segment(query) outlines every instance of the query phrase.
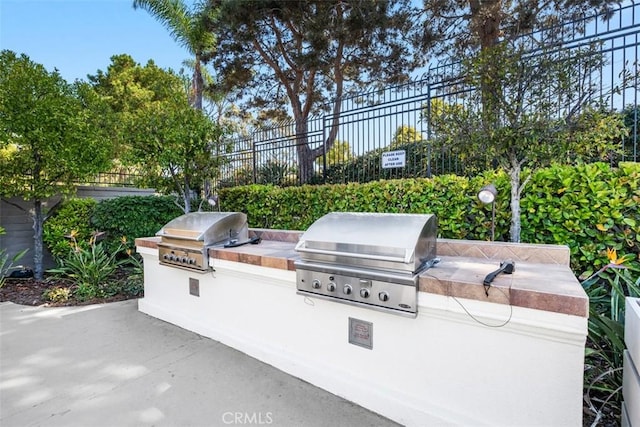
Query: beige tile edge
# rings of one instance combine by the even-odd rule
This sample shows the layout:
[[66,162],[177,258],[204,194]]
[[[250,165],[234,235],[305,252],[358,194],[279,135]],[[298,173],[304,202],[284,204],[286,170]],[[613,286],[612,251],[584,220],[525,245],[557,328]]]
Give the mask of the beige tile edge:
[[441,239],[437,239],[437,252],[438,256],[457,256],[497,260],[513,259],[515,261],[545,264],[552,264],[569,266],[570,260],[570,251],[567,245],[556,245],[503,242],[496,242],[465,240]]

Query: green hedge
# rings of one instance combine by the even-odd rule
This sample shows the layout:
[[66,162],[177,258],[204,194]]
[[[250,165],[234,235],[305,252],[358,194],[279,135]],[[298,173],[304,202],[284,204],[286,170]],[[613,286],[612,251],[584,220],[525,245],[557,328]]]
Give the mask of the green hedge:
[[[483,185],[494,181],[499,193],[496,205],[496,240],[508,242],[510,225],[509,180],[503,172],[487,172],[472,178],[444,175],[428,179],[384,180],[362,184],[355,183],[281,188],[273,186],[255,185],[221,189],[220,194],[222,210],[246,212],[251,227],[304,230],[322,215],[334,211],[432,213],[438,217],[439,236],[445,238],[477,240],[489,240],[492,209],[477,202],[476,194]],[[521,202],[522,242],[564,244],[569,245],[572,256],[572,267],[576,273],[589,272],[606,262],[606,247],[615,247],[620,255],[631,253],[637,258],[640,251],[640,210],[640,163],[622,163],[619,168],[612,168],[605,164],[598,163],[573,167],[555,166],[535,172],[525,188]]]
[[81,245],[87,244],[92,233],[95,229],[90,222],[91,216],[97,204],[96,200],[88,198],[86,199],[71,199],[64,201],[50,218],[45,221],[43,228],[43,240],[54,258],[59,258],[67,255],[71,247],[69,235],[74,231],[76,241]]
[[496,235],[500,238],[508,233],[509,224],[507,192],[508,181],[505,175],[492,172],[471,179],[450,175],[443,175],[433,179],[421,179],[385,180],[361,184],[354,183],[280,188],[273,186],[254,185],[222,189],[220,193],[221,206],[224,211],[241,211],[247,213],[249,223],[252,227],[303,230],[324,214],[335,211],[424,213],[435,213],[438,218],[440,236],[461,239],[488,239],[490,233],[491,209],[477,201],[476,192],[488,182],[494,182],[504,196],[497,201]]
[[634,254],[636,264],[640,265],[638,258],[640,251],[640,163],[621,163],[618,168],[611,168],[602,162],[574,167],[556,166],[538,171],[525,189],[522,200],[522,241],[541,243],[567,244],[571,248],[572,261],[575,271],[590,273],[607,263],[607,258],[603,254],[607,248],[616,248],[619,256],[625,254]]
[[174,202],[174,198],[167,196],[125,196],[98,202],[93,199],[71,199],[64,201],[61,207],[44,223],[44,241],[48,248],[55,257],[67,255],[69,248],[69,239],[64,237],[75,231],[77,242],[81,245],[87,244],[92,232],[98,231],[106,232],[106,240],[108,247],[113,248],[118,247],[122,237],[126,237],[127,241],[126,247],[131,248],[135,238],[153,236],[165,224],[171,219],[181,215],[182,211]]
[[171,219],[183,214],[183,210],[175,204],[175,198],[170,196],[124,196],[115,198],[103,200],[95,207],[91,220],[92,224],[99,230],[107,233],[107,241],[110,246],[114,246],[123,236],[127,238],[130,245],[135,238],[152,236]]
[[[496,204],[496,241],[508,241],[510,221],[509,196],[509,179],[504,173],[491,171],[472,178],[444,175],[428,179],[384,180],[362,184],[353,183],[281,188],[269,185],[254,185],[220,189],[221,210],[246,212],[250,227],[298,230],[304,230],[324,214],[335,211],[433,213],[438,217],[439,237],[474,240],[490,240],[491,208],[478,202],[475,195],[485,183],[494,182],[499,192]],[[521,198],[522,242],[564,244],[570,247],[574,272],[588,274],[606,263],[606,248],[616,248],[619,255],[633,254],[636,265],[640,265],[640,163],[622,163],[617,169],[601,163],[573,167],[555,166],[534,172]],[[79,232],[79,240],[87,240],[93,230],[106,231],[111,243],[126,235],[130,243],[137,237],[152,236],[171,219],[182,214],[172,197],[140,196],[125,196],[96,203],[90,199],[67,201],[45,224],[45,242],[55,255],[67,250],[68,244],[64,236],[75,230]]]

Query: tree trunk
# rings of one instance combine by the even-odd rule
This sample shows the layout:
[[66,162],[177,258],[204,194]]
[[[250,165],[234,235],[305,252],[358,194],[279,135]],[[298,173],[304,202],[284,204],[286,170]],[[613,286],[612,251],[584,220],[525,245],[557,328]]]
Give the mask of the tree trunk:
[[[329,132],[326,138],[323,142],[323,146],[319,147],[312,153],[312,157],[315,159],[329,152],[335,143],[340,124],[340,116],[342,105],[342,101],[344,85],[344,74],[342,68],[342,63],[344,48],[344,42],[341,40],[336,51],[336,56],[333,69],[336,88],[336,92],[333,103],[333,109],[331,123]],[[323,166],[323,179],[326,175],[326,163]]]
[[491,55],[494,47],[498,44],[500,36],[500,27],[503,17],[502,4],[502,0],[490,0],[486,1],[476,0],[469,0],[471,15],[470,27],[473,34],[477,37],[481,54],[483,55],[482,62],[482,66],[480,70],[480,87],[483,110],[482,119],[484,130],[490,129],[495,126],[498,119],[499,113],[496,102],[497,97],[501,91],[501,82],[493,77],[496,75],[495,66],[497,65],[486,55]]
[[315,159],[312,151],[308,144],[308,132],[307,117],[296,117],[295,123],[296,137],[296,150],[298,161],[298,174],[299,182],[302,184],[308,183],[314,176],[314,161]]
[[194,69],[192,80],[192,85],[193,97],[192,104],[194,108],[201,111],[203,108],[203,90],[204,82],[201,69],[201,62],[200,55],[196,54],[195,58]]
[[34,239],[34,276],[36,280],[43,280],[43,226],[44,218],[42,210],[42,200],[35,200],[34,205],[33,221]]
[[184,212],[186,213],[190,213],[191,211],[190,187],[187,178],[185,178],[184,183],[183,191],[184,207]]
[[510,185],[511,189],[510,193],[511,215],[511,219],[510,236],[511,242],[520,242],[521,224],[520,196],[521,192],[520,183],[520,177],[521,169],[520,164],[517,160],[512,158],[510,168],[508,171],[510,178]]

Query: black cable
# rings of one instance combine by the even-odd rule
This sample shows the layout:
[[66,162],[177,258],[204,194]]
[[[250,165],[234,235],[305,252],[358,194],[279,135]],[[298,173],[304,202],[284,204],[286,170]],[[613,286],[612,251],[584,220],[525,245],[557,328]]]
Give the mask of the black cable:
[[[466,308],[455,296],[451,295],[447,295],[454,299],[460,306],[464,310],[466,314],[478,323],[484,326],[495,328],[503,327],[507,325],[511,321],[513,313],[513,306],[508,302],[510,302],[509,298],[503,290],[495,286],[492,288],[496,289],[502,293],[508,303],[507,305],[510,307],[510,311],[509,316],[503,323],[496,325],[492,325],[484,322],[478,319],[472,314]],[[438,278],[432,275],[428,274],[423,275],[428,276],[434,279],[439,280]],[[487,294],[488,297],[488,291]]]
[[[478,319],[468,311],[464,305],[454,296],[452,297],[472,319],[481,324],[488,327],[497,328],[506,326],[510,322],[512,318],[513,312],[513,306],[510,304],[507,305],[510,307],[510,313],[508,318],[503,323],[496,325],[492,325],[484,322]],[[505,292],[501,288],[493,287],[502,293],[508,301],[509,299]]]

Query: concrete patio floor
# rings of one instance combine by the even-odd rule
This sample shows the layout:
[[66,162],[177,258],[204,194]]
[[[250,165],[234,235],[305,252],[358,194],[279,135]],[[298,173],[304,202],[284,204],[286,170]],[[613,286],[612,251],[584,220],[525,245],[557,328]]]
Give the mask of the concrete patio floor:
[[137,309],[137,300],[99,305],[52,308],[22,306],[6,302],[0,303],[0,426],[5,427],[48,426],[215,426],[238,425],[305,426],[396,426],[393,422],[226,346],[141,313]]

